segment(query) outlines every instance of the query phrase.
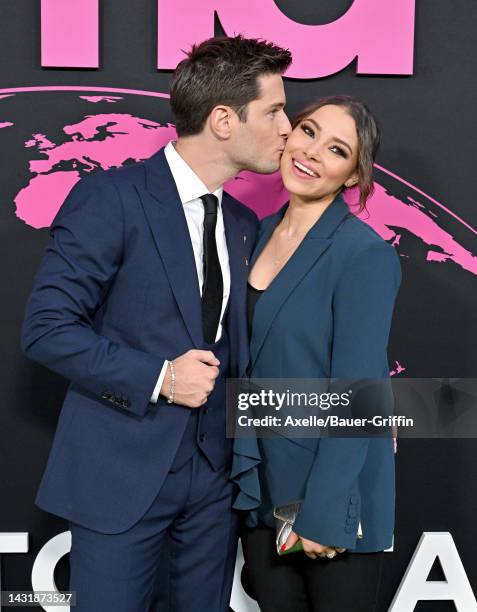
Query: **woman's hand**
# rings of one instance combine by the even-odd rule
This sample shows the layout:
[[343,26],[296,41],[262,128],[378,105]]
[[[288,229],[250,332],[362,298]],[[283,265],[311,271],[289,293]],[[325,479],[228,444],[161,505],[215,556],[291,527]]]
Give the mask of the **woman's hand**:
[[294,532],[292,530],[285,543],[285,550],[290,548],[295,545],[298,540],[302,541],[304,551],[307,556],[312,559],[316,559],[317,557],[326,558],[333,558],[338,553],[343,553],[346,549],[337,547],[326,546],[300,536]]

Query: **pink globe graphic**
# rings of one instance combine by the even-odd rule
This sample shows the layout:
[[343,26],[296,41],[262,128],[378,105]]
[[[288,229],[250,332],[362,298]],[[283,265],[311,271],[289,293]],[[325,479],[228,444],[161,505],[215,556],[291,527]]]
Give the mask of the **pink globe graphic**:
[[[36,229],[47,228],[73,185],[83,176],[147,159],[176,135],[167,95],[162,93],[75,87],[42,87],[17,90],[0,90],[0,136],[2,149],[11,151],[10,163],[1,170],[3,184],[12,182],[11,169],[18,175],[18,186],[4,205],[11,206],[18,221]],[[404,263],[424,265],[438,271],[451,268],[471,276],[477,275],[477,258],[473,251],[477,230],[456,215],[443,203],[439,202],[389,169],[376,165],[376,192],[368,203],[368,211],[359,216],[397,249]],[[262,217],[275,211],[289,199],[278,173],[265,175],[243,172],[224,186],[229,193],[253,209]],[[356,193],[350,192],[345,195],[351,211],[355,210]],[[392,374],[402,373],[406,368],[396,359]],[[57,116],[72,118],[58,124]],[[44,124],[44,116],[48,116],[48,125]]]

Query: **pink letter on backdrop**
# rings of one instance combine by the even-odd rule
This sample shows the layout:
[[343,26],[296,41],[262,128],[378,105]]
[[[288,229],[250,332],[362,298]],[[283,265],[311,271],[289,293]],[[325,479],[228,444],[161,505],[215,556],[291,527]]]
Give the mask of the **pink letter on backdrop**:
[[249,37],[265,38],[290,49],[293,54],[293,63],[287,73],[287,77],[309,79],[324,77],[342,70],[357,57],[357,72],[363,74],[413,74],[415,0],[355,0],[347,12],[340,18],[330,24],[313,26],[300,24],[290,19],[280,11],[273,0],[202,0],[196,3],[189,0],[158,0],[158,69],[173,69],[184,56],[183,50],[189,50],[192,44],[213,36],[214,30],[214,12],[216,12],[227,35],[241,33]]
[[41,62],[43,67],[62,67],[99,68],[99,33],[98,0],[41,0]]

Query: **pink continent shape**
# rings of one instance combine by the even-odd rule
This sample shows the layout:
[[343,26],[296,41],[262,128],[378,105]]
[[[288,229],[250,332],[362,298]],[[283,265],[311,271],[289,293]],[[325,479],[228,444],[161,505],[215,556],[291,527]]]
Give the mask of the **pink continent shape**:
[[[399,243],[400,235],[393,228],[401,228],[415,235],[428,245],[427,261],[441,263],[439,262],[452,261],[467,271],[477,274],[477,257],[461,245],[446,231],[439,226],[436,215],[423,204],[410,197],[406,202],[387,193],[383,186],[376,183],[374,194],[367,204],[369,214],[364,212],[357,215],[386,240]],[[350,190],[346,197],[351,210],[354,208],[352,203],[356,201],[357,195]],[[441,251],[436,250],[437,246]]]
[[[35,147],[41,155],[40,159],[30,160],[29,169],[33,176],[26,187],[19,191],[15,199],[17,217],[36,229],[48,227],[74,184],[80,179],[80,169],[86,172],[123,166],[128,160],[140,161],[148,158],[177,134],[173,125],[164,126],[156,122],[126,114],[99,114],[92,116],[88,116],[81,122],[63,127],[63,131],[68,137],[62,144],[54,144],[43,134],[35,134],[25,143],[25,147]],[[70,163],[72,170],[58,170],[60,164]],[[101,132],[107,136],[103,139],[97,139]]]
[[[74,185],[80,178],[79,172],[66,171],[66,172],[59,171],[48,174],[38,174],[30,180],[29,185],[20,191],[15,200],[17,208],[17,216],[22,219],[29,225],[36,229],[48,226],[51,222],[70,191]],[[37,205],[32,205],[32,196],[35,200]],[[49,219],[49,222],[45,224],[45,219]],[[37,206],[40,201],[42,206]]]
[[115,103],[123,99],[123,97],[115,96],[79,96],[80,98],[88,102],[93,103],[104,102],[111,103]]

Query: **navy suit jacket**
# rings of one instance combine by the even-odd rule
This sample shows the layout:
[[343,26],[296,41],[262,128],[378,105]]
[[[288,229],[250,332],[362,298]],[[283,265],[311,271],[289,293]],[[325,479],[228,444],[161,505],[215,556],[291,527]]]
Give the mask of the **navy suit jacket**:
[[[189,408],[167,404],[162,396],[154,406],[149,401],[165,359],[171,359],[193,348],[204,348],[201,319],[201,302],[196,267],[185,215],[163,148],[147,161],[83,177],[73,188],[51,225],[50,238],[27,305],[22,334],[22,347],[26,355],[71,380],[63,405],[53,444],[36,500],[41,508],[92,529],[106,533],[118,533],[130,527],[145,513],[160,489],[179,446],[189,415]],[[258,224],[256,214],[224,192],[222,204],[231,275],[231,288],[226,323],[230,346],[230,376],[242,376],[249,358],[246,313],[246,284],[248,260],[255,241]]]
[[[252,328],[250,378],[389,378],[387,347],[394,303],[401,278],[400,264],[396,251],[367,225],[351,214],[342,197],[338,196],[309,232],[294,254],[256,303]],[[264,498],[272,507],[304,499],[294,527],[299,535],[323,544],[343,547],[360,552],[383,550],[391,545],[394,522],[394,455],[392,438],[272,438],[235,440],[233,474],[241,489],[235,508],[254,512]],[[279,212],[263,220],[257,246],[252,257],[252,267],[286,210],[287,204]],[[362,524],[363,538],[357,538],[358,521]],[[260,491],[258,465],[265,490]]]

